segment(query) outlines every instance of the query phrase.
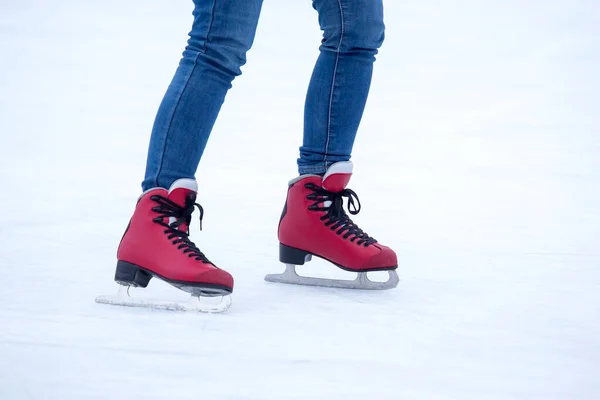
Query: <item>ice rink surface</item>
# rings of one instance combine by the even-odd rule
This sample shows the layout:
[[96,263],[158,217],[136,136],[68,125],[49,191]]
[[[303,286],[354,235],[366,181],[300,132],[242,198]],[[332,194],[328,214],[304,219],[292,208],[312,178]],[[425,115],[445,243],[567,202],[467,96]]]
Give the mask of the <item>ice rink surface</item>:
[[[371,94],[354,151],[355,174],[349,187],[358,192],[363,208],[354,220],[371,235],[399,252],[401,285],[393,291],[375,293],[267,284],[263,275],[284,270],[278,261],[276,228],[301,141],[304,97],[321,38],[311,1],[265,1],[255,45],[223,108],[197,175],[205,215],[202,233],[194,220],[191,236],[210,259],[236,276],[233,307],[224,315],[197,315],[96,305],[95,296],[117,291],[113,279],[116,249],[140,192],[149,135],[157,107],[179,61],[191,24],[192,2],[163,0],[87,1],[0,0],[0,206],[3,222],[0,227],[0,395],[1,400],[134,399],[222,399],[591,400],[600,398],[600,4],[596,0],[504,1],[386,1],[386,41],[378,57]],[[155,279],[140,296],[176,299],[186,296]],[[314,261],[301,270],[308,275],[342,277],[346,274],[323,262]]]

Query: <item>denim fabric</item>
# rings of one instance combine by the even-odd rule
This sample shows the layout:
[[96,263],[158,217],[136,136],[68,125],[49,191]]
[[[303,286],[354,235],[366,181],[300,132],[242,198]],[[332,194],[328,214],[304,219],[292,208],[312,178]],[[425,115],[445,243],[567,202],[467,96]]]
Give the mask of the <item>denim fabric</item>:
[[[189,39],[178,68],[159,108],[154,124],[150,141],[143,190],[155,187],[168,188],[176,179],[193,178],[222,104],[234,78],[242,73],[240,69],[246,62],[246,53],[252,46],[263,0],[195,0],[194,20]],[[352,148],[368,95],[375,57],[384,37],[383,10],[382,0],[313,0],[313,7],[318,11],[320,26],[324,33],[319,55],[306,96],[304,138],[298,161],[299,174],[324,173],[328,166],[336,162],[349,160]]]
[[304,137],[298,161],[299,173],[304,174],[310,173],[323,174],[332,163],[349,160],[356,135],[363,113],[370,87],[375,56],[384,39],[383,7],[382,0],[313,0],[313,7],[319,12],[319,24],[324,33],[319,56],[314,69],[306,98],[304,116]]

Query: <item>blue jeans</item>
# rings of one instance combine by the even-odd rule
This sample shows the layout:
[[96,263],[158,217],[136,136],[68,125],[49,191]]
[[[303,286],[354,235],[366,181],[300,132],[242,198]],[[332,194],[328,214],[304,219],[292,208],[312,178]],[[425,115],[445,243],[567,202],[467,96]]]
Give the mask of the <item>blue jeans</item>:
[[[148,154],[145,179],[142,184],[143,191],[153,187],[168,187],[178,178],[193,178],[222,104],[234,78],[241,74],[240,67],[246,63],[246,53],[252,46],[263,0],[195,0],[194,20],[189,40],[178,68],[159,108],[152,131]],[[370,87],[375,56],[384,39],[383,0],[313,0],[313,7],[318,11],[320,27],[324,32],[319,54],[307,93],[304,114],[304,136],[298,161],[299,174],[323,174],[332,163],[349,160]]]

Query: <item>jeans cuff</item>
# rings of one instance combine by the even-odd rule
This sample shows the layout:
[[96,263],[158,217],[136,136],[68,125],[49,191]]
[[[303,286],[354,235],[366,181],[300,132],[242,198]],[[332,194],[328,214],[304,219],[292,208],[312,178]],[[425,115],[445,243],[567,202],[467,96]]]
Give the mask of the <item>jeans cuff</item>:
[[298,166],[298,171],[300,175],[313,174],[318,175],[322,175],[326,173],[327,167],[324,166],[322,162],[318,165],[306,165]]

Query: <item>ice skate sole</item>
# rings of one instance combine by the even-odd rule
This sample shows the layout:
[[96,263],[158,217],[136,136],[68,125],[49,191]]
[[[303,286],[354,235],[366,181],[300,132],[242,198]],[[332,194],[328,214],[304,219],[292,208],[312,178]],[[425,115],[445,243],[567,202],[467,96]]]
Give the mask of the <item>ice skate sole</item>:
[[[266,281],[271,282],[313,286],[369,290],[386,290],[396,288],[399,282],[399,278],[396,272],[397,265],[360,270],[349,269],[334,262],[324,257],[299,249],[288,246],[280,243],[280,261],[286,265],[285,271],[280,274],[270,274],[264,277]],[[296,271],[296,266],[302,265],[311,260],[313,256],[326,260],[341,269],[347,271],[357,273],[357,277],[353,280],[328,279],[324,278],[309,277],[298,275]],[[389,276],[387,281],[383,282],[378,282],[368,279],[367,272],[387,271]]]
[[189,282],[173,280],[160,275],[137,265],[119,260],[118,262],[114,280],[119,284],[125,286],[141,287],[146,288],[151,278],[155,277],[185,292],[189,293],[193,296],[209,297],[226,296],[232,293],[233,289],[224,285],[198,282]]
[[197,296],[191,296],[189,300],[181,302],[156,300],[150,299],[139,299],[130,297],[129,292],[129,286],[119,285],[119,292],[115,295],[98,296],[95,300],[97,303],[118,306],[146,308],[158,310],[175,311],[206,313],[219,313],[227,311],[230,307],[232,303],[231,296],[223,296],[220,302],[212,304],[208,303]]
[[359,270],[347,268],[330,260],[325,257],[303,250],[291,247],[280,243],[279,247],[280,261],[285,264],[302,265],[311,260],[313,256],[317,257],[329,262],[334,265],[343,270],[351,272],[362,272],[385,271],[393,270],[397,269],[398,265],[387,266],[374,268]]

